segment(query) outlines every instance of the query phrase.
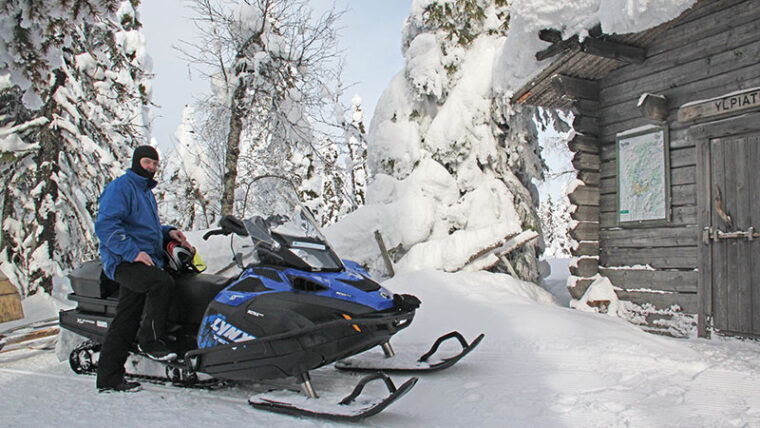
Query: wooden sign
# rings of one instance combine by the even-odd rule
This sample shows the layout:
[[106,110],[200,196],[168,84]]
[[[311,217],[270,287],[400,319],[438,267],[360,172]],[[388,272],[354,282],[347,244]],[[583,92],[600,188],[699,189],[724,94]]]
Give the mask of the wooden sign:
[[0,323],[5,322],[12,321],[24,318],[23,309],[21,303],[21,299],[15,286],[10,283],[5,275],[0,272]]
[[683,122],[692,121],[698,119],[733,114],[733,113],[750,111],[756,109],[760,109],[760,88],[755,88],[729,94],[713,99],[686,104],[679,109],[678,114],[678,121]]

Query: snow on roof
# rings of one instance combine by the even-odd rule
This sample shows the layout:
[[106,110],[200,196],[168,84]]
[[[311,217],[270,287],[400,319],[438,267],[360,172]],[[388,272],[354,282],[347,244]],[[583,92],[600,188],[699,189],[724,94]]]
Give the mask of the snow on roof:
[[494,87],[501,92],[511,96],[552,61],[551,58],[540,62],[535,59],[535,53],[549,46],[538,38],[538,32],[543,29],[555,29],[561,32],[564,40],[577,34],[582,39],[588,35],[588,29],[600,25],[604,34],[622,34],[640,32],[676,18],[684,11],[692,6],[697,0],[578,0],[571,2],[558,2],[554,0],[514,0],[511,6],[510,30],[500,56],[495,65]]

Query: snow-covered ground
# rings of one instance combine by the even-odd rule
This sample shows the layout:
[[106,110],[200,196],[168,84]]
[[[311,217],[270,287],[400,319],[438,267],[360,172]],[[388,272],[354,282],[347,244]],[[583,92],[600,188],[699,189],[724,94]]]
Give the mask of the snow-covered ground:
[[[456,366],[442,372],[423,376],[413,391],[379,415],[362,422],[361,426],[614,427],[673,427],[760,426],[760,344],[726,339],[674,339],[648,334],[619,319],[610,316],[580,312],[560,306],[548,292],[532,284],[516,281],[505,275],[486,273],[445,273],[430,271],[404,274],[384,282],[393,291],[419,295],[423,303],[412,326],[393,339],[397,353],[423,353],[433,338],[457,328],[470,340],[483,331],[486,336],[481,345]],[[261,389],[254,385],[241,385],[217,391],[186,390],[168,386],[146,385],[143,391],[133,394],[97,394],[93,377],[76,375],[50,351],[18,351],[0,353],[0,425],[10,427],[47,426],[222,426],[251,425],[275,427],[310,426],[333,426],[332,422],[294,419],[253,409],[246,404],[247,396]],[[346,392],[358,377],[326,367],[311,374],[317,390],[341,389]],[[41,311],[34,308],[49,304],[39,299],[27,302],[27,311],[42,317],[53,305]],[[7,324],[0,324],[0,332],[6,330]],[[406,377],[396,376],[397,384]]]

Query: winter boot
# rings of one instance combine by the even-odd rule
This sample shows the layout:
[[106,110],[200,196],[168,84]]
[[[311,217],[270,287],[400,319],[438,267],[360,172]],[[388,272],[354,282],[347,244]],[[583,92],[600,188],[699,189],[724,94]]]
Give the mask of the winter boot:
[[138,382],[133,382],[122,380],[122,382],[115,386],[99,387],[97,391],[101,393],[120,392],[137,392],[142,390],[141,384]]
[[138,345],[138,349],[149,358],[158,361],[169,362],[177,359],[177,354],[170,349],[162,339],[147,343]]

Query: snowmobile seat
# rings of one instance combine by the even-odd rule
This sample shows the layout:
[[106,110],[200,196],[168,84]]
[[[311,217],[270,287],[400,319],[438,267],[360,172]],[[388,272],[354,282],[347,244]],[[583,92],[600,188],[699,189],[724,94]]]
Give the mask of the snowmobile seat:
[[207,307],[216,296],[220,292],[233,282],[236,278],[230,278],[208,274],[201,274],[189,273],[175,278],[175,294],[172,306],[170,310],[168,319],[172,322],[200,324]]

